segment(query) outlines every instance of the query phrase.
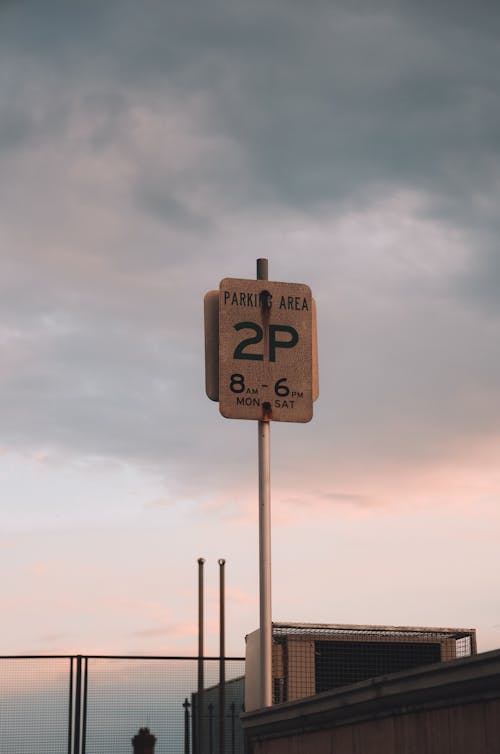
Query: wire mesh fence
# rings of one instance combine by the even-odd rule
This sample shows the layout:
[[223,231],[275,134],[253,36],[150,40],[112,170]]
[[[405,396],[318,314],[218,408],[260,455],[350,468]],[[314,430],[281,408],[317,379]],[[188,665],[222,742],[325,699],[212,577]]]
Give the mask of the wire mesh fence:
[[[243,703],[244,660],[239,658],[224,659],[224,694],[219,691],[220,658],[206,658],[203,663],[203,689],[200,703],[198,691],[198,658],[159,658],[77,656],[73,657],[0,657],[0,750],[10,754],[133,754],[132,740],[140,729],[148,728],[156,738],[154,754],[240,754],[243,750],[242,735],[239,717]],[[224,714],[219,714],[221,697]]]
[[[9,754],[133,754],[132,740],[140,730],[148,729],[155,738],[154,754],[243,754],[243,739],[240,717],[245,698],[245,675],[249,689],[260,665],[240,658],[204,658],[203,662],[193,657],[37,656],[33,657],[0,657],[0,751]],[[420,666],[466,657],[476,652],[474,629],[451,629],[273,623],[273,703],[295,700],[390,673],[409,671]],[[252,642],[252,634],[247,637],[247,655]]]
[[21,658],[0,658],[0,751],[10,754],[68,754],[71,720],[70,698],[72,682],[72,672],[71,657],[41,657]]

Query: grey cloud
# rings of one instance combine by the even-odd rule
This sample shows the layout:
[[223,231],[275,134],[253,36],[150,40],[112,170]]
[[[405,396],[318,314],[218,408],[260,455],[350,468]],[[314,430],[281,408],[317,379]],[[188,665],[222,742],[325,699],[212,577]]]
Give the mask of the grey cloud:
[[[334,451],[363,455],[430,455],[445,451],[450,433],[492,431],[498,418],[499,361],[491,347],[496,325],[485,331],[477,314],[462,315],[463,300],[476,301],[496,312],[497,256],[485,236],[485,226],[495,230],[499,119],[497,43],[483,5],[476,16],[463,5],[444,10],[405,2],[374,4],[328,3],[160,3],[16,3],[3,10],[0,60],[8,97],[1,99],[3,112],[1,210],[11,258],[2,268],[0,307],[12,370],[2,378],[2,431],[8,443],[51,444],[75,453],[116,455],[171,469],[192,488],[228,483],[242,472],[233,463],[254,448],[247,425],[224,428],[216,406],[203,397],[202,296],[224,275],[253,276],[255,256],[271,256],[275,268],[314,283],[319,305],[321,384],[316,452],[327,461]],[[451,264],[424,275],[409,257],[384,256],[368,237],[374,229],[367,226],[355,242],[366,249],[345,248],[337,227],[327,245],[294,245],[290,226],[313,228],[409,187],[426,196],[426,204],[412,215],[446,226],[469,228],[468,245],[478,251],[458,275]],[[423,259],[431,259],[437,251],[404,233],[404,243],[415,242]],[[277,469],[286,469],[290,438],[276,456]],[[213,461],[224,455],[228,474],[221,483]],[[405,210],[397,208],[380,222],[395,223]],[[382,276],[389,269],[395,277],[391,287]],[[482,208],[481,197],[489,193],[490,209]],[[435,445],[425,442],[431,426]]]
[[[465,302],[482,312],[489,318],[500,319],[500,249],[497,238],[491,238],[484,242],[473,254],[466,272],[453,280],[453,288],[458,296]],[[496,349],[492,348],[491,359],[495,358]]]
[[163,223],[187,229],[192,229],[198,232],[202,230],[206,232],[211,229],[211,223],[208,217],[190,208],[185,201],[176,197],[165,183],[167,176],[155,178],[148,174],[137,181],[134,191],[137,206],[149,213],[155,218]]
[[[383,3],[379,5],[314,3],[305,9],[298,4],[281,3],[265,5],[183,3],[141,8],[131,3],[78,4],[73,11],[56,2],[51,15],[32,5],[31,34],[25,40],[27,50],[38,51],[46,65],[58,65],[57,76],[78,86],[90,77],[99,80],[111,97],[117,88],[168,98],[167,84],[185,93],[202,93],[208,102],[205,127],[234,139],[245,158],[245,169],[239,175],[241,187],[253,200],[314,207],[318,202],[357,199],[401,182],[446,197],[457,219],[470,211],[470,193],[486,189],[498,172],[500,109],[497,95],[500,69],[494,28],[496,16],[486,4],[473,13],[462,5]],[[151,186],[145,186],[139,201],[153,212],[161,210],[178,222],[200,222],[177,198],[163,197]],[[26,23],[24,13],[13,11],[18,36]]]

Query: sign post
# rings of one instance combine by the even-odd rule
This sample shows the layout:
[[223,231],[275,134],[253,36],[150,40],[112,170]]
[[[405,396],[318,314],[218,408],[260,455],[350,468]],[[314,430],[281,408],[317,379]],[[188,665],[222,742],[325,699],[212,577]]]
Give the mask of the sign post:
[[205,295],[206,391],[211,400],[218,400],[221,414],[226,418],[258,420],[259,498],[260,673],[260,694],[262,707],[272,706],[272,646],[271,567],[270,470],[270,421],[309,422],[313,414],[313,402],[318,395],[315,309],[310,288],[306,285],[268,281],[268,259],[257,259],[257,280],[226,278],[221,281],[218,292],[212,291]]
[[[270,420],[259,419],[258,424],[259,499],[259,603],[260,625],[260,698],[262,707],[272,706],[272,611],[271,588],[271,521],[270,498]],[[257,280],[268,280],[268,259],[258,259],[257,264]]]

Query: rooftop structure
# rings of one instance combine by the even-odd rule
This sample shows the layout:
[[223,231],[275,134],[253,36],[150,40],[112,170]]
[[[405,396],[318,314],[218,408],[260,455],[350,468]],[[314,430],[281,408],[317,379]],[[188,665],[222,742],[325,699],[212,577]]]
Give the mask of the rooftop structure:
[[[273,656],[272,663],[273,685],[273,703],[295,700],[378,676],[476,654],[476,642],[475,629],[423,627],[380,626],[329,624],[273,623]],[[247,635],[245,701],[245,709],[249,711],[259,707],[260,670],[259,659],[259,630]]]

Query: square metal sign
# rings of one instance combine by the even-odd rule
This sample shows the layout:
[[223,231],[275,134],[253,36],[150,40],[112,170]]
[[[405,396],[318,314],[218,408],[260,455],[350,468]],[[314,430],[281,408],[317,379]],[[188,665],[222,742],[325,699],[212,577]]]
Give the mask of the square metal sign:
[[219,404],[222,415],[229,418],[301,422],[309,422],[313,414],[313,304],[311,290],[307,285],[272,281],[225,278],[219,284]]

